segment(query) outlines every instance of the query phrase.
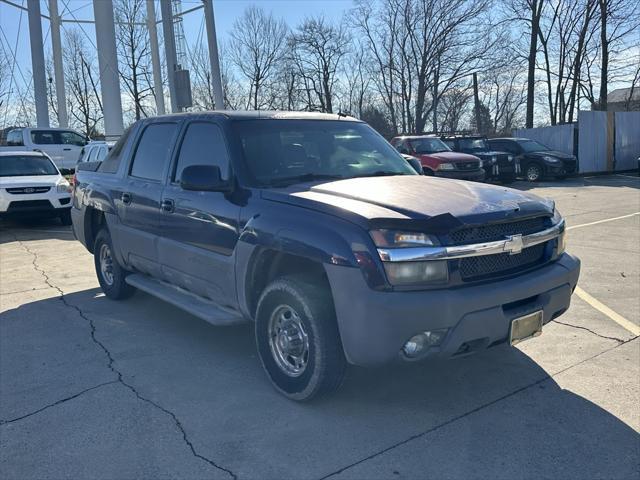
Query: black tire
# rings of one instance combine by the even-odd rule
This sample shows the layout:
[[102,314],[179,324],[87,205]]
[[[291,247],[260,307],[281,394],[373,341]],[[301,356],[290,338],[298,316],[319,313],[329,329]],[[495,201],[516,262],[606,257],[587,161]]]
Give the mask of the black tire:
[[[124,299],[129,297],[135,292],[135,288],[125,282],[125,279],[129,272],[124,269],[113,255],[113,244],[108,230],[103,228],[97,235],[94,247],[94,263],[98,279],[101,287],[106,296],[111,299],[116,300]],[[109,267],[107,272],[103,271],[103,263],[105,266],[105,271]],[[107,250],[110,261],[107,263]]]
[[423,167],[423,175],[428,176],[435,176],[434,171],[429,168],[425,167]]
[[524,171],[525,179],[530,182],[536,182],[540,181],[543,177],[543,172],[544,172],[543,168],[539,163],[535,162],[529,162],[526,166]]
[[70,226],[72,223],[71,213],[71,209],[67,208],[62,211],[59,215],[60,220],[63,226]]
[[[330,294],[305,277],[289,276],[275,280],[267,286],[262,294],[257,307],[255,331],[258,351],[263,366],[274,387],[285,396],[295,401],[307,401],[337,390],[341,384],[346,370],[346,362],[340,337]],[[307,351],[305,367],[296,375],[282,367],[283,359],[277,360],[276,345],[280,338],[276,335],[270,335],[271,325],[282,308],[291,308],[291,315],[302,327],[302,331],[306,336]]]

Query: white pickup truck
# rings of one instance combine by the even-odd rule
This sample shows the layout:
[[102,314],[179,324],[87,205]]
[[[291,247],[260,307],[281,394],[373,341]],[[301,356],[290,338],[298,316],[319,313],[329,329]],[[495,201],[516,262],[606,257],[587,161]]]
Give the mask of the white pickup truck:
[[41,151],[47,154],[53,161],[58,168],[63,171],[75,169],[77,161],[80,157],[83,147],[90,141],[87,137],[73,130],[56,128],[17,128],[8,132],[5,145],[0,146],[0,152],[9,151]]

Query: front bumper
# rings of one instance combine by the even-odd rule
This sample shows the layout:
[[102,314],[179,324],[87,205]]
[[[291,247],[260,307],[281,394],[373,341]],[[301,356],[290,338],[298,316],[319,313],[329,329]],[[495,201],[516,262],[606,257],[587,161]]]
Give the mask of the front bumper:
[[403,345],[414,335],[424,331],[448,328],[449,332],[440,346],[431,348],[425,356],[451,357],[476,351],[507,340],[512,319],[542,309],[545,323],[562,314],[569,307],[571,295],[577,283],[580,269],[580,260],[568,254],[563,254],[556,262],[514,278],[466,287],[425,291],[387,292],[375,291],[368,287],[359,269],[334,265],[325,266],[330,281],[341,338],[346,357],[350,363],[363,366],[372,366],[386,363],[398,358]]
[[0,214],[9,216],[13,215],[17,216],[22,215],[56,214],[66,209],[71,208],[71,197],[69,193],[62,193],[52,192],[33,194],[23,194],[17,195],[8,193],[4,191],[0,193]]
[[462,180],[475,181],[483,181],[485,178],[485,172],[481,167],[477,170],[467,171],[435,171],[435,177],[458,179]]
[[573,175],[577,173],[577,161],[564,161],[559,163],[546,163],[545,166],[547,175],[558,176],[564,176]]

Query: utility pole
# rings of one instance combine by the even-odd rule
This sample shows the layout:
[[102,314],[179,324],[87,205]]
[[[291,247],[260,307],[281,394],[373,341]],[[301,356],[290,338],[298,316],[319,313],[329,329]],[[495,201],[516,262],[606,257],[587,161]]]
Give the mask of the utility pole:
[[147,16],[147,25],[149,32],[154,85],[154,90],[157,115],[164,115],[165,113],[164,92],[162,82],[162,75],[159,51],[156,20],[154,0],[146,0]]
[[58,13],[58,0],[49,0],[52,49],[57,104],[58,120],[59,127],[64,128],[68,128],[68,117],[66,105],[66,101],[62,51],[60,31],[61,20]]
[[225,109],[220,69],[214,15],[213,0],[202,0],[204,5],[204,10],[207,33],[209,57],[210,57],[211,75],[211,80],[216,109]]
[[481,115],[480,114],[480,103],[478,89],[477,73],[473,72],[473,85],[474,97],[475,115],[476,129],[478,133],[483,133],[480,130]]
[[121,100],[115,35],[115,26],[112,0],[93,0],[95,22],[96,42],[99,64],[102,101],[104,116],[105,136],[107,140],[118,138],[123,133],[122,104]]
[[47,96],[47,87],[43,45],[43,41],[41,19],[40,0],[27,0],[28,14],[28,19],[30,38],[30,44],[35,103],[36,111],[37,127],[49,128],[49,122]]
[[171,0],[160,0],[164,39],[167,68],[167,72],[172,113],[178,112],[175,83],[175,74],[177,61],[176,56],[175,40],[173,26],[173,17]]

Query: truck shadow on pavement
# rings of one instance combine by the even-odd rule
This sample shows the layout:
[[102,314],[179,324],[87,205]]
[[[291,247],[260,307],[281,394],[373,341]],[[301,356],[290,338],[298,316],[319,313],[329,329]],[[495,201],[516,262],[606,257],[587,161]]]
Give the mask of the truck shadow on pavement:
[[0,244],[12,242],[18,238],[23,241],[56,239],[57,240],[75,240],[70,226],[63,226],[57,218],[35,217],[34,218],[18,219],[5,218],[0,220]]
[[[128,301],[112,302],[95,288],[66,295],[63,303],[58,297],[27,303],[0,314],[2,349],[0,359],[2,420],[28,416],[11,424],[12,435],[3,435],[4,471],[22,477],[39,477],[55,471],[59,476],[73,476],[80,471],[75,462],[84,462],[88,437],[102,443],[100,456],[92,458],[92,477],[144,475],[132,462],[149,463],[144,457],[170,456],[164,438],[154,438],[153,423],[178,421],[197,453],[241,478],[425,478],[637,478],[640,435],[617,417],[579,395],[559,387],[554,378],[520,350],[503,346],[460,360],[386,366],[378,369],[351,368],[338,394],[309,404],[295,404],[272,390],[257,358],[251,325],[217,328],[140,292]],[[103,423],[127,416],[121,405],[82,407],[82,429],[77,428],[78,416],[55,423],[55,435],[42,431],[42,419],[60,407],[54,402],[104,382],[114,382],[85,394],[96,398],[119,381],[108,368],[108,355],[113,359],[113,367],[138,394],[154,403],[143,404],[161,418],[152,422],[133,422],[114,435],[102,435]],[[135,445],[136,456],[118,460],[117,452],[129,444]],[[83,401],[79,395],[64,403],[68,411]],[[588,368],[576,365],[584,377],[584,382],[594,382]],[[55,405],[31,416],[27,415],[49,404]],[[550,335],[537,341],[554,341]],[[604,343],[602,351],[616,345]]]

